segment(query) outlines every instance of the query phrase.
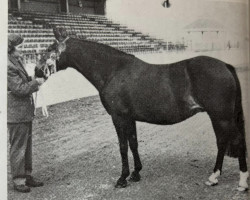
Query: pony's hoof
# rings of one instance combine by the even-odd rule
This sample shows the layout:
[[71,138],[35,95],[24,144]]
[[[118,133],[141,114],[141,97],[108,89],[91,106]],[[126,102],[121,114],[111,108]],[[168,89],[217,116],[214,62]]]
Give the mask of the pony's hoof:
[[125,188],[127,185],[127,180],[125,179],[126,180],[119,178],[115,186],[115,188]]
[[237,189],[238,191],[243,192],[248,190],[248,188],[243,187],[239,186]]
[[141,178],[140,174],[136,172],[132,172],[131,176],[130,177],[129,181],[134,182],[138,182],[142,179]]
[[214,182],[208,181],[204,183],[208,186],[214,186],[218,185],[218,182]]

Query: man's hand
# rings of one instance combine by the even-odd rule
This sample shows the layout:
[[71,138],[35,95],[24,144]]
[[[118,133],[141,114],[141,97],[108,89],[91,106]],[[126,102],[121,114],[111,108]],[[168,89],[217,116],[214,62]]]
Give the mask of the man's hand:
[[45,82],[45,79],[43,78],[36,78],[36,80],[40,86],[41,85]]

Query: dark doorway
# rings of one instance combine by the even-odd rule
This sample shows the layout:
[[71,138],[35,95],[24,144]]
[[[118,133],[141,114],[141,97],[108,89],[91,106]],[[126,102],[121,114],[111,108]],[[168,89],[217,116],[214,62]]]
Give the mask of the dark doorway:
[[10,0],[10,5],[9,9],[14,10],[19,10],[19,2],[18,1],[20,0]]
[[68,8],[67,10],[68,6],[67,3],[69,2],[66,0],[60,0],[60,4],[61,12],[63,12],[67,13],[68,12]]
[[101,15],[105,15],[106,1],[107,0],[95,0],[94,8],[95,10],[95,14]]

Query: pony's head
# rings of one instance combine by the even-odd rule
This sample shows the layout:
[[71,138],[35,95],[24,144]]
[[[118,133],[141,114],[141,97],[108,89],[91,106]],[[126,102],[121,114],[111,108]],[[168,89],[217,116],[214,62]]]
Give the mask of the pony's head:
[[[35,69],[35,75],[38,77],[42,77],[47,78],[51,73],[49,65],[55,65],[56,71],[62,70],[67,68],[68,67],[67,63],[66,46],[66,42],[69,38],[65,29],[63,28],[54,28],[53,31],[56,39],[53,44],[51,44],[48,48],[46,52],[37,63],[37,65]],[[48,72],[49,69],[49,74]]]

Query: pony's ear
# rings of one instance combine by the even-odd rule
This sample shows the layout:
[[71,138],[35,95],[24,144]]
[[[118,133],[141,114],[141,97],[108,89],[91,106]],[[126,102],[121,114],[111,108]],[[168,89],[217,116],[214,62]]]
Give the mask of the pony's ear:
[[67,34],[66,29],[62,27],[57,27],[53,28],[53,30],[55,37],[57,41],[61,42],[65,39],[66,39],[68,35]]

